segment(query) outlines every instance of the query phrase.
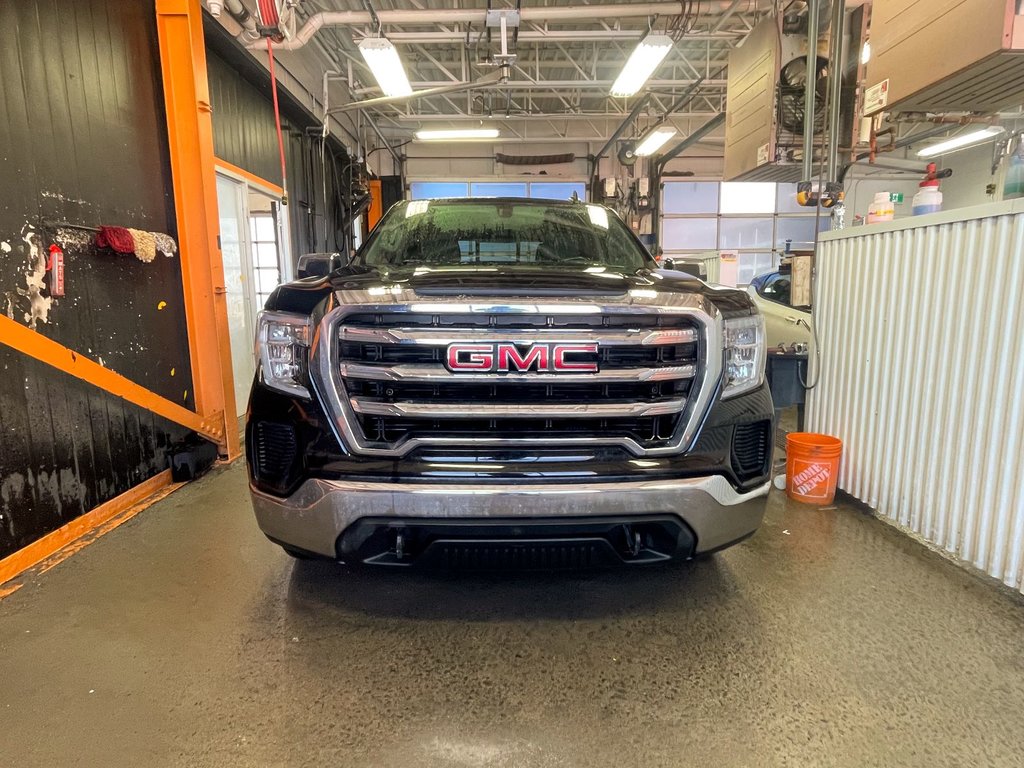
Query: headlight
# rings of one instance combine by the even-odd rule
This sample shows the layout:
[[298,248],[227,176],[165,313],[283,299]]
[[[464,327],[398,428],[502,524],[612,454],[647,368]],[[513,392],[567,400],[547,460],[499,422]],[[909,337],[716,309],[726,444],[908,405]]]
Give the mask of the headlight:
[[766,347],[764,318],[759,314],[754,316],[734,318],[725,320],[724,342],[725,346],[725,384],[722,397],[727,398],[739,395],[760,387],[763,381],[766,358]]
[[306,398],[310,397],[306,384],[311,332],[311,322],[307,316],[288,313],[264,311],[258,315],[257,352],[261,365],[264,384],[272,389]]

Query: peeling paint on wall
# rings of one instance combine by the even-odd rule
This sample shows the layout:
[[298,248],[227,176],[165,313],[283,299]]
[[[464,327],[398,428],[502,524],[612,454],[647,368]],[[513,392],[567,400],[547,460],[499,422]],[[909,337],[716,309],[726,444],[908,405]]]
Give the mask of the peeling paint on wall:
[[[9,319],[14,319],[14,300],[11,292],[5,292],[4,296],[5,300],[5,305],[4,312]],[[0,241],[0,255],[6,256],[10,254],[13,250],[10,242],[5,240],[6,241]]]
[[76,249],[82,249],[90,247],[93,243],[94,235],[91,231],[81,229],[65,227],[59,227],[55,234],[55,239],[65,250]]
[[18,289],[19,294],[28,298],[29,308],[24,314],[24,321],[35,331],[39,323],[47,323],[49,319],[49,314],[53,301],[49,296],[44,296],[43,292],[46,288],[46,275],[47,259],[41,240],[31,225],[27,225],[23,231],[23,238],[28,250],[28,268],[25,274],[26,290]]
[[42,240],[32,225],[26,222],[21,231],[24,248],[12,246],[9,241],[0,242],[0,256],[6,257],[17,256],[24,250],[24,260],[21,267],[15,269],[23,275],[24,287],[17,286],[4,292],[4,312],[10,319],[19,319],[36,331],[39,323],[48,323],[50,311],[55,301],[48,295],[47,276],[47,256]]

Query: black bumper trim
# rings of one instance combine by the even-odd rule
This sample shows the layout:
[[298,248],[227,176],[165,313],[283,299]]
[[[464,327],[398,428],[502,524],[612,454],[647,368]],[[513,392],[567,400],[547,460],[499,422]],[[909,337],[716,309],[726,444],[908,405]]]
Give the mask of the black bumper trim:
[[377,566],[437,568],[451,570],[549,570],[648,564],[693,558],[697,542],[695,534],[679,517],[673,515],[510,519],[362,518],[347,528],[337,541],[337,558],[346,562]]

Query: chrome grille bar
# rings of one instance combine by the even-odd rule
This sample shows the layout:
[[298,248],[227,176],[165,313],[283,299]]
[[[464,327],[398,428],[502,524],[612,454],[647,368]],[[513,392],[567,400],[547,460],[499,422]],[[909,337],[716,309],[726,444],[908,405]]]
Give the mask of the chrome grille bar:
[[656,330],[646,329],[604,329],[589,330],[550,328],[511,329],[501,328],[459,329],[426,327],[422,328],[387,328],[342,326],[337,333],[341,341],[383,344],[444,345],[462,342],[482,342],[499,341],[525,345],[554,341],[598,343],[602,346],[624,346],[675,345],[696,342],[697,331],[689,328]]
[[354,412],[370,415],[406,418],[442,418],[447,419],[474,418],[638,418],[674,414],[683,410],[687,401],[680,399],[650,403],[542,404],[529,403],[521,404],[474,404],[405,402],[387,403],[353,396],[349,401]]
[[692,379],[696,374],[696,366],[692,364],[657,368],[611,369],[587,374],[517,373],[502,374],[488,373],[453,373],[438,365],[404,365],[386,366],[351,363],[341,363],[340,370],[342,377],[353,379],[402,382],[458,383],[462,382],[495,384],[504,382],[565,384],[608,383],[640,383]]

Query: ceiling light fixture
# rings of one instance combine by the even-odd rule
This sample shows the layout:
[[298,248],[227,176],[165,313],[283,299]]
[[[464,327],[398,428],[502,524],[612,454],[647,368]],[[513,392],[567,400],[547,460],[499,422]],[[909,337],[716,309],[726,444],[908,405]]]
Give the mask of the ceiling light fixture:
[[921,150],[917,152],[917,156],[923,158],[929,158],[943,155],[989,141],[1004,133],[1005,129],[1000,126],[990,126],[985,128],[965,133]]
[[673,47],[673,41],[669,36],[651,34],[640,41],[629,57],[618,77],[612,85],[610,93],[615,97],[627,97],[636,94],[652,75]]
[[415,139],[419,141],[455,141],[479,139],[497,139],[500,135],[500,130],[493,128],[478,128],[474,129],[453,129],[419,130],[414,133]]
[[406,96],[411,95],[413,91],[395,46],[386,37],[369,37],[361,39],[358,44],[358,48],[384,94],[389,97]]
[[645,134],[638,142],[634,152],[636,156],[644,157],[652,155],[668,142],[673,137],[677,134],[677,129],[669,126],[661,126],[652,129]]

